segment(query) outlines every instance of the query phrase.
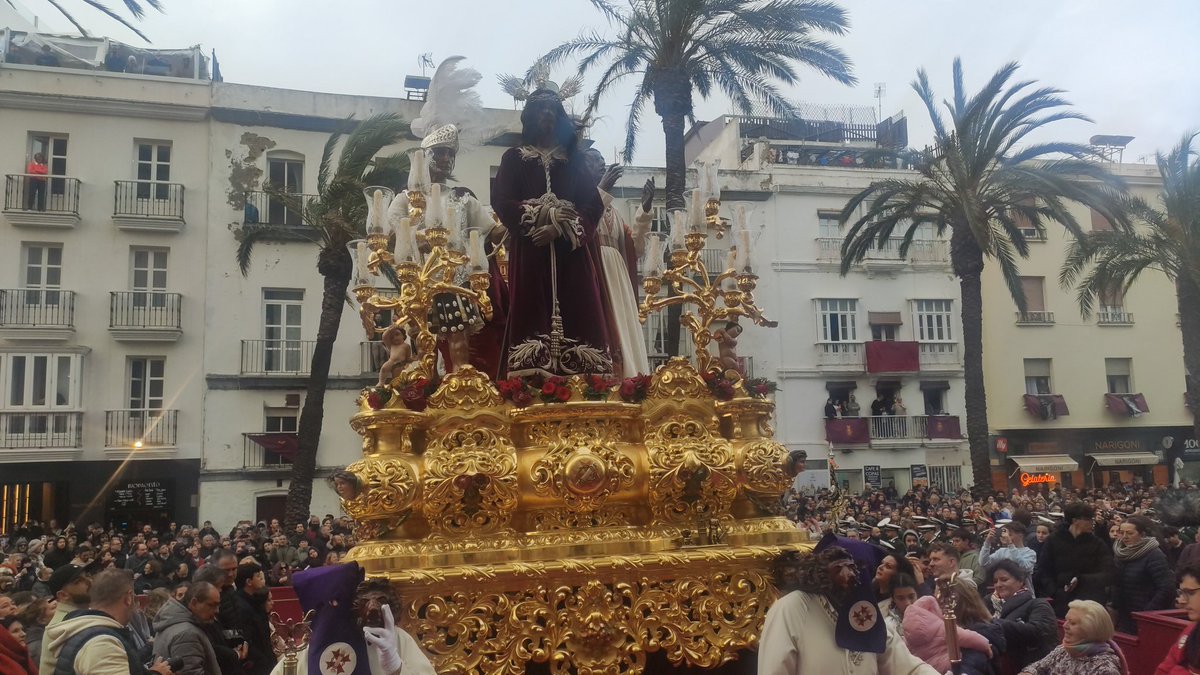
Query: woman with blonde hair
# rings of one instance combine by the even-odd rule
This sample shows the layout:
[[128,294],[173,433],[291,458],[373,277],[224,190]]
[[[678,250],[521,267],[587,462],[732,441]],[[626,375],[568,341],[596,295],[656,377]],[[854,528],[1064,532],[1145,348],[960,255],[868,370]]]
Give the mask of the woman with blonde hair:
[[1097,602],[1088,600],[1074,600],[1069,603],[1064,625],[1062,643],[1044,658],[1020,671],[1020,675],[1129,675],[1128,667],[1123,654],[1112,640],[1114,629],[1112,621],[1106,609]]

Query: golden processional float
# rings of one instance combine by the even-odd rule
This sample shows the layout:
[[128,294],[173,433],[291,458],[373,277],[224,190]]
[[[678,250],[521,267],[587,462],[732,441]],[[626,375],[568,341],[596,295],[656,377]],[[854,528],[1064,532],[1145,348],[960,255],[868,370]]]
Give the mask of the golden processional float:
[[[736,370],[723,370],[709,351],[716,326],[745,317],[761,325],[773,325],[757,309],[744,227],[729,268],[711,277],[700,257],[708,234],[682,211],[674,213],[670,256],[663,255],[666,242],[652,236],[643,272],[645,296],[640,318],[673,304],[685,304],[682,319],[695,344],[696,363],[674,357],[650,376],[611,381],[595,377],[553,378],[536,391],[517,379],[497,383],[469,365],[443,376],[434,389],[437,341],[427,321],[436,295],[456,294],[489,316],[487,263],[478,231],[457,233],[444,225],[441,185],[392,196],[386,188],[368,188],[368,237],[357,252],[371,272],[397,281],[398,295],[381,294],[369,283],[354,287],[369,338],[375,338],[377,314],[391,311],[390,324],[414,336],[414,360],[380,385],[363,391],[350,425],[362,438],[362,456],[334,481],[346,513],[356,520],[360,543],[347,554],[371,575],[390,578],[405,602],[397,617],[442,674],[520,674],[530,662],[547,665],[552,673],[639,675],[650,653],[661,652],[676,666],[716,668],[756,645],[766,612],[776,596],[771,565],[782,553],[808,547],[805,535],[778,513],[781,496],[790,483],[786,448],[773,440],[773,403],[764,384],[744,381]],[[722,233],[719,192],[692,196],[700,221]],[[408,214],[385,235],[382,212],[394,215],[400,199]]]

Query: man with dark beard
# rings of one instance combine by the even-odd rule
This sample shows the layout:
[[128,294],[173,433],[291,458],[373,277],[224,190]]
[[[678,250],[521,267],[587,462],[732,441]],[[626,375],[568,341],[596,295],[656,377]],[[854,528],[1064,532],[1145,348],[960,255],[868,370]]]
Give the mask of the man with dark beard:
[[[379,578],[364,579],[364,572],[355,562],[309,569],[294,576],[294,586],[303,611],[314,611],[309,646],[298,654],[297,675],[322,672],[323,665],[332,663],[346,675],[436,675],[433,666],[410,635],[395,625],[392,609],[403,606],[388,580]],[[284,664],[281,659],[271,675],[282,675]]]
[[780,585],[785,590],[794,589],[782,596],[770,609],[765,620],[758,653],[758,675],[803,675],[825,673],[844,673],[851,675],[939,675],[938,671],[911,654],[902,640],[886,627],[877,607],[860,593],[863,588],[855,558],[846,549],[822,540],[817,549],[786,568]]

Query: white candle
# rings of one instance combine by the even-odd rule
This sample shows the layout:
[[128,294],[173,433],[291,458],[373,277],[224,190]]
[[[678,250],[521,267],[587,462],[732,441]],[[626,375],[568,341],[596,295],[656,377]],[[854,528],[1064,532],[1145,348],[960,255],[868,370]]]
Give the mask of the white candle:
[[411,218],[406,216],[399,219],[397,224],[393,229],[395,240],[393,255],[394,259],[398,262],[402,262],[412,258],[413,252],[410,247],[412,234],[411,231]]
[[680,209],[671,212],[671,244],[672,248],[684,248],[686,245],[686,235],[689,229],[688,222],[689,215],[687,211]]
[[702,191],[699,187],[691,191],[690,218],[690,223],[694,226],[703,228],[706,222],[706,218],[704,210],[705,201],[702,195]]
[[720,160],[719,159],[704,165],[705,170],[704,175],[705,179],[704,186],[705,197],[706,201],[712,199],[720,200],[719,176],[718,172]]
[[401,220],[407,217],[409,212],[409,206],[408,197],[406,192],[401,192],[396,194],[388,208],[387,213],[387,222],[390,233],[395,234],[398,232]]
[[445,217],[445,204],[442,192],[442,184],[436,183],[431,186],[427,206],[425,222],[425,227],[438,227],[444,225]]
[[744,227],[738,231],[738,263],[737,270],[739,273],[743,272],[751,272],[751,267],[749,254],[750,252],[750,234],[748,228]]
[[446,207],[445,222],[445,226],[449,231],[449,236],[451,244],[457,248],[461,248],[461,241],[459,223],[459,205],[455,202],[448,202]]
[[366,241],[359,241],[356,246],[356,259],[358,279],[360,284],[364,284],[369,283],[370,273],[368,266],[370,251]]
[[657,276],[661,268],[663,255],[663,241],[661,237],[658,233],[649,233],[647,237],[642,268],[642,274],[646,277]]
[[383,233],[384,210],[385,208],[383,201],[384,194],[382,189],[375,189],[372,193],[372,200],[370,212],[370,221],[369,225],[371,233]]
[[415,191],[424,191],[429,185],[430,180],[425,150],[419,149],[412,152],[410,156],[410,169],[408,181],[408,189]]
[[468,238],[468,249],[469,263],[473,270],[483,270],[487,268],[487,262],[482,239],[478,228],[470,228]]

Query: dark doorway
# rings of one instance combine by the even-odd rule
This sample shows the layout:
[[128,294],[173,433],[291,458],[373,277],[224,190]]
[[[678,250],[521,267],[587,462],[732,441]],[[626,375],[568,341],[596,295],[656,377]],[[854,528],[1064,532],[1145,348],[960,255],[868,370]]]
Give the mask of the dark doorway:
[[283,523],[287,496],[285,495],[268,495],[256,497],[256,518],[255,522],[269,522],[273,519],[278,519]]

